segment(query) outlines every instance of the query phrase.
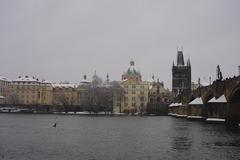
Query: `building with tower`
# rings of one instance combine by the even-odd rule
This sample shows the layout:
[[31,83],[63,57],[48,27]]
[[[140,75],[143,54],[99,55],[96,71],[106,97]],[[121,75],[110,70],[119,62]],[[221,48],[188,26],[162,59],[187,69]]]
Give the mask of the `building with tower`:
[[183,53],[183,51],[179,51],[178,49],[177,54],[177,62],[176,66],[174,62],[173,61],[172,72],[172,93],[174,97],[181,93],[190,93],[191,91],[191,64],[189,59],[187,60],[187,64],[185,65]]
[[150,116],[151,114],[156,115],[167,115],[168,111],[168,105],[172,100],[171,92],[167,89],[164,88],[164,83],[159,81],[159,79],[158,78],[156,82],[154,79],[154,75],[153,77],[153,81],[152,81],[150,86],[149,87],[149,97],[147,109],[147,112]]
[[116,112],[121,113],[121,112],[134,114],[141,113],[145,113],[146,111],[148,100],[148,93],[149,83],[142,81],[142,77],[140,72],[136,70],[134,61],[132,60],[131,59],[130,64],[130,65],[127,70],[122,76],[122,81],[119,82],[119,84],[123,90],[123,94],[116,97],[114,99],[113,107],[113,111]]

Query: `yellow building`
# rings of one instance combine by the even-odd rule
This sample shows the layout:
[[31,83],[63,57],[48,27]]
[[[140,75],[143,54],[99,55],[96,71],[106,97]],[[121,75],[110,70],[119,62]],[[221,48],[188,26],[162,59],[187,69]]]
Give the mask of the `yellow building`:
[[162,102],[166,103],[170,103],[171,101],[171,91],[170,93],[169,89],[165,89],[164,87],[164,83],[159,81],[159,80],[158,78],[156,82],[154,79],[154,77],[150,83],[149,90],[149,98],[153,97],[157,97],[161,99],[158,99]]
[[136,70],[134,65],[134,61],[131,61],[128,69],[127,72],[122,75],[122,81],[120,82],[119,83],[122,89],[123,89],[123,93],[121,94],[117,94],[114,98],[113,108],[114,112],[120,113],[122,112],[135,114],[140,113],[145,113],[146,111],[148,100],[148,93],[149,83],[142,80],[141,73]]
[[8,101],[7,97],[9,96],[10,92],[10,80],[5,77],[1,76],[0,77],[0,104],[7,103]]
[[53,86],[53,105],[60,106],[74,106],[79,105],[80,97],[78,86],[77,84],[61,83],[57,84],[52,84]]
[[10,103],[14,104],[25,105],[38,105],[40,102],[40,83],[38,79],[34,77],[26,76],[22,77],[20,75],[17,79],[12,81],[11,88],[11,94],[9,98],[10,99]]
[[52,105],[52,94],[53,88],[51,84],[51,82],[46,81],[42,81],[42,82],[37,78],[30,76],[19,76],[17,79],[12,81],[11,86],[11,93],[8,98],[9,99],[9,103],[14,104],[24,105],[29,106],[37,106]]
[[88,106],[89,104],[89,98],[91,82],[88,80],[87,81],[87,77],[85,74],[82,80],[81,80],[79,85],[78,87],[79,93],[80,105],[84,107]]
[[41,82],[40,85],[40,99],[39,104],[42,105],[52,105],[53,103],[53,87],[51,82],[46,80],[45,80]]

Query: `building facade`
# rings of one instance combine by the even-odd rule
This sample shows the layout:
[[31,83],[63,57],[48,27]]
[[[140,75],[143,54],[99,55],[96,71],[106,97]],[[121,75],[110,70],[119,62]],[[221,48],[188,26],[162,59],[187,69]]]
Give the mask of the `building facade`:
[[183,53],[183,51],[178,51],[177,54],[177,64],[175,65],[173,61],[172,74],[172,92],[174,97],[175,97],[179,94],[183,92],[186,93],[190,93],[191,91],[191,66],[189,58],[187,61],[187,64],[185,65]]
[[122,76],[122,81],[118,82],[122,90],[123,91],[114,98],[113,108],[114,112],[120,113],[124,112],[125,113],[130,113],[134,114],[141,113],[145,113],[146,111],[148,100],[148,93],[149,83],[142,81],[142,77],[140,73],[135,68],[135,66],[134,61],[130,61],[130,65],[127,71]]
[[167,115],[168,111],[168,104],[170,104],[172,100],[171,92],[167,89],[164,88],[164,86],[163,82],[160,82],[159,79],[157,81],[153,81],[150,86],[149,89],[149,100],[147,108],[147,112],[148,114],[161,115]]
[[9,96],[10,92],[10,87],[11,81],[5,77],[1,76],[0,77],[0,104],[4,104],[9,102],[8,101],[7,97]]
[[10,93],[8,97],[10,105],[11,104],[30,106],[41,106],[48,105],[48,106],[52,105],[52,100],[53,88],[51,82],[45,81],[41,81],[37,78],[30,76],[19,76],[19,77],[11,82],[11,95]]
[[56,106],[76,106],[80,104],[80,95],[79,91],[78,86],[77,84],[64,83],[60,83],[58,84],[53,84],[53,105]]

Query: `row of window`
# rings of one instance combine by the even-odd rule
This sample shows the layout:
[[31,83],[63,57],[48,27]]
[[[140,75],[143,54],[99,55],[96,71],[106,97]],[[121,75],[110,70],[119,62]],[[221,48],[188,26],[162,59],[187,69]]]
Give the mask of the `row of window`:
[[[124,88],[136,88],[136,85],[124,85]],[[144,87],[144,85],[140,85],[140,88],[143,89]]]
[[0,81],[0,85],[3,86],[9,86],[11,84],[8,82],[4,81]]
[[29,94],[31,93],[32,94],[37,94],[39,92],[35,91],[16,91],[17,94],[26,94],[24,93]]
[[[138,92],[134,90],[131,91],[125,91],[125,94],[130,94],[128,93],[136,94]],[[144,91],[140,91],[140,94],[143,95],[144,93]]]
[[[38,89],[40,87],[36,86],[16,86],[17,89]],[[14,86],[11,87],[14,88]]]

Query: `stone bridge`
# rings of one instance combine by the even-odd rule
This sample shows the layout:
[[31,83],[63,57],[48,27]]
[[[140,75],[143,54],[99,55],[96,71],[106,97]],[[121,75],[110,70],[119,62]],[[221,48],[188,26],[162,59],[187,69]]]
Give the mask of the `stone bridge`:
[[[169,108],[171,114],[172,113],[177,114],[181,116],[185,115],[189,117],[190,116],[196,116],[203,117],[203,119],[211,118],[215,118],[224,119],[225,122],[229,124],[236,124],[240,123],[240,76],[236,77],[230,78],[228,78],[224,80],[218,80],[214,81],[211,85],[203,87],[200,87],[192,92],[191,95],[186,96],[182,95],[178,99],[178,104],[182,103],[181,105],[177,105]],[[192,106],[191,101],[197,98],[201,98],[202,102],[203,103],[193,104]],[[225,97],[223,98],[227,101],[216,101],[220,97]],[[210,103],[213,98],[217,99],[213,102],[215,103]]]

